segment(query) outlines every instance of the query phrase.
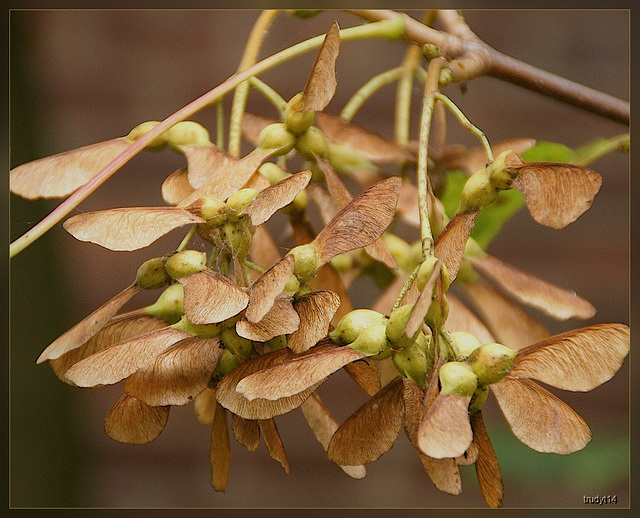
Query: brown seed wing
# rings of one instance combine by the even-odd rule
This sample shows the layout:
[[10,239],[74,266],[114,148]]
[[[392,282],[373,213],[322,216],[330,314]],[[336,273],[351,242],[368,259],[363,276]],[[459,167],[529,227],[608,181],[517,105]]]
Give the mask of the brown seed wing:
[[253,323],[243,316],[236,324],[236,330],[239,335],[248,339],[260,342],[265,342],[277,336],[289,334],[294,332],[299,328],[300,322],[299,316],[292,305],[291,295],[281,294],[276,297],[273,304],[269,310],[259,322]]
[[78,240],[91,242],[115,251],[128,251],[140,249],[149,245],[172,230],[191,224],[204,223],[203,219],[186,210],[175,207],[130,207],[83,213],[72,217],[63,224],[64,228]]
[[348,364],[344,366],[344,369],[349,375],[368,395],[372,396],[380,390],[381,386],[381,373],[374,361],[368,358],[364,358]]
[[496,342],[496,340],[484,323],[465,305],[456,297],[450,293],[447,293],[447,300],[449,304],[449,311],[447,319],[445,323],[445,327],[449,332],[464,331],[469,332],[474,335],[484,344]]
[[295,262],[293,256],[288,255],[281,260],[259,277],[251,286],[249,290],[249,302],[246,309],[245,316],[250,322],[255,323],[260,321],[272,307],[277,296],[281,294],[289,281],[293,275]]
[[86,183],[129,146],[125,140],[117,139],[112,139],[29,162],[13,168],[10,173],[10,191],[26,199],[51,198],[58,198],[65,197]]
[[227,486],[230,472],[230,449],[226,410],[218,404],[216,404],[211,431],[211,445],[210,454],[211,476],[211,484],[215,491],[224,492]]
[[630,350],[630,328],[622,324],[599,324],[566,332],[549,338],[520,350],[511,373],[513,377],[531,378],[564,390],[581,391],[591,390],[612,378],[622,365]]
[[419,427],[417,435],[417,442],[420,449],[424,454],[437,459],[448,458],[455,458],[463,455],[469,447],[473,439],[473,435],[469,421],[468,406],[471,398],[440,393],[434,402],[429,408]]
[[434,253],[446,266],[452,283],[456,277],[464,255],[465,248],[479,211],[456,214],[449,222],[436,241]]
[[298,314],[300,319],[300,324],[298,329],[288,337],[287,346],[293,351],[297,353],[301,353],[312,347],[327,335],[330,323],[341,303],[340,298],[336,293],[329,291],[314,291],[293,300],[293,307]]
[[334,21],[326,35],[316,58],[306,85],[303,92],[305,107],[308,110],[321,111],[329,104],[335,93],[337,85],[335,70],[335,64],[339,53],[341,40],[338,23]]
[[483,420],[481,412],[477,412],[471,416],[470,420],[474,436],[474,442],[477,448],[476,470],[479,486],[482,494],[489,507],[494,508],[502,507],[504,494],[504,486],[498,461]]
[[167,424],[170,407],[152,407],[128,395],[124,395],[115,403],[108,413],[105,420],[105,433],[114,440],[129,444],[146,444],[157,438]]
[[162,198],[168,205],[175,206],[188,196],[195,190],[189,182],[188,176],[188,172],[186,168],[181,168],[170,174],[163,182],[161,188]]
[[590,208],[594,198],[600,188],[602,180],[599,174],[585,167],[573,165],[542,162],[532,162],[526,164],[520,171],[512,184],[524,195],[527,206],[531,215],[538,223],[553,228],[560,229],[573,222]]
[[585,421],[566,404],[550,392],[528,379],[518,379],[507,377],[501,382],[489,386],[496,398],[499,405],[515,436],[523,443],[534,450],[544,453],[568,454],[583,449],[591,438],[591,433]]
[[187,160],[188,179],[191,186],[195,189],[197,189],[213,178],[236,166],[240,159],[228,153],[222,149],[212,144],[205,146],[183,146],[180,148]]
[[331,439],[327,452],[329,460],[341,465],[357,465],[371,463],[391,449],[402,427],[404,410],[403,395],[403,385],[401,377],[396,377],[371,398],[340,426]]
[[47,360],[53,360],[70,351],[79,347],[85,343],[107,324],[112,317],[136,294],[142,289],[134,284],[126,288],[66,332],[48,346],[41,354],[36,363],[41,363]]
[[205,425],[212,425],[216,404],[215,389],[207,388],[194,399],[194,412],[199,423]]
[[260,431],[267,447],[271,458],[279,462],[287,474],[290,474],[290,469],[284,446],[274,420],[271,418],[264,420],[258,420]]
[[235,414],[231,414],[231,427],[233,435],[236,440],[250,451],[254,451],[258,448],[260,439],[260,429],[258,423],[258,421],[245,419]]
[[416,332],[420,329],[432,303],[437,280],[439,279],[442,267],[441,261],[437,261],[433,271],[414,305],[409,318],[405,326],[405,334],[409,337],[413,337]]

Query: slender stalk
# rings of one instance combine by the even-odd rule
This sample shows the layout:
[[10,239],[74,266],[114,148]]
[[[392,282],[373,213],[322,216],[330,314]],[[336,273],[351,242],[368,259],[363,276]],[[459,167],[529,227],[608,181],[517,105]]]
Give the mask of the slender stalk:
[[397,80],[401,76],[403,71],[402,67],[397,67],[379,74],[373,77],[364,84],[351,98],[347,103],[341,112],[340,117],[345,120],[351,121],[357,112],[368,99],[378,90],[387,84]]
[[[97,174],[59,205],[46,217],[20,237],[10,244],[10,257],[14,257],[58,223],[108,179],[112,175],[142,150],[154,139],[171,127],[210,105],[249,78],[314,49],[318,48],[326,36],[322,34],[287,48],[262,60],[249,68],[230,77],[222,83],[177,111],[159,123],[146,134],[134,142]],[[403,19],[396,16],[387,21],[348,28],[340,31],[341,38],[345,41],[377,37],[388,38],[400,38],[403,33]]]
[[216,131],[216,144],[219,148],[224,149],[224,106],[221,98],[216,101],[216,122],[217,126]]
[[196,226],[193,226],[186,235],[183,239],[175,251],[179,252],[183,250],[184,250],[188,243],[195,234],[196,230]]
[[249,81],[252,87],[256,88],[276,109],[279,113],[283,113],[287,102],[282,98],[278,92],[256,77],[251,77]]
[[404,297],[410,288],[418,274],[421,264],[420,262],[414,269],[409,276],[405,282],[398,295],[394,303],[391,311],[394,311],[399,308]]

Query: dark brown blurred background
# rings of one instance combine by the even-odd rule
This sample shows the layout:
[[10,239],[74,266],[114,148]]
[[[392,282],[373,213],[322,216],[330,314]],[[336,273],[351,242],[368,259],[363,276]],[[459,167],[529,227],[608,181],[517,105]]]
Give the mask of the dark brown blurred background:
[[[122,390],[120,386],[92,390],[71,388],[58,381],[46,365],[35,366],[35,359],[51,341],[131,282],[140,262],[174,248],[181,236],[173,232],[149,248],[124,255],[74,240],[59,225],[10,262],[10,504],[20,507],[484,507],[473,468],[463,468],[463,494],[455,498],[435,490],[403,433],[389,453],[369,467],[366,479],[352,480],[325,459],[299,411],[276,419],[290,460],[291,474],[287,476],[262,446],[252,454],[232,441],[232,469],[227,493],[215,493],[209,484],[209,428],[197,423],[191,406],[172,409],[168,425],[157,440],[143,447],[112,442],[103,432],[103,418]],[[122,135],[144,120],[161,120],[234,74],[258,11],[35,11],[10,12],[11,167],[37,158]],[[512,219],[489,249],[493,255],[566,288],[573,289],[599,309],[590,322],[629,322],[629,156],[612,154],[591,165],[603,176],[603,185],[590,211],[561,232],[536,225],[525,210]],[[617,507],[629,506],[629,361],[613,380],[589,394],[557,393],[590,423],[594,437],[585,450],[569,456],[535,453],[516,441],[494,403],[490,400],[484,416],[504,474],[507,507],[584,507],[583,496],[617,496]],[[626,100],[629,96],[629,11],[466,11],[464,12],[472,29],[491,46],[511,56]],[[610,137],[629,130],[625,127],[488,77],[471,82],[465,94],[456,84],[444,90],[493,143],[511,137],[532,137],[578,147],[598,137]],[[167,151],[138,155],[77,209],[81,211],[123,206],[162,204],[159,188],[164,177],[184,164],[181,156]],[[326,111],[337,115],[350,97],[369,77],[401,63],[405,46],[400,42],[343,42],[337,66],[338,92]],[[335,18],[343,28],[360,22],[348,13],[326,12],[308,21],[281,14],[270,29],[261,57],[325,31]],[[286,99],[302,89],[314,58],[313,52],[260,76]],[[388,85],[369,100],[354,120],[391,138],[395,89]],[[351,380],[340,373],[319,389],[340,422],[365,400]],[[10,196],[10,238],[15,240],[57,205],[55,201],[29,202]],[[449,117],[449,142],[476,145],[476,141]],[[376,295],[370,284],[362,283],[353,295],[354,306],[367,306]],[[270,107],[253,92],[248,103],[250,111],[273,115]],[[541,318],[553,333],[585,325],[574,321],[561,324]],[[215,132],[214,107],[193,117]],[[420,90],[416,85],[414,117],[418,114]]]

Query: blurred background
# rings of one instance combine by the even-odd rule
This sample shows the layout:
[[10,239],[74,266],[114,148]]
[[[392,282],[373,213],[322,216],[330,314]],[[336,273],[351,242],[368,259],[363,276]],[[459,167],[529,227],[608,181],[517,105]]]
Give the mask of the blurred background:
[[[287,476],[262,445],[252,454],[232,440],[232,466],[227,492],[215,493],[209,483],[209,427],[198,424],[191,406],[172,408],[166,429],[151,445],[133,446],[113,442],[103,431],[103,418],[122,391],[121,385],[99,389],[76,389],[59,382],[47,365],[34,364],[41,351],[58,336],[132,282],[139,263],[176,247],[183,234],[171,233],[150,247],[126,254],[75,241],[60,225],[10,261],[10,505],[21,507],[484,507],[473,467],[462,468],[463,493],[455,497],[436,491],[403,432],[389,452],[369,466],[366,478],[354,481],[326,460],[299,410],[276,419],[292,470]],[[150,11],[15,10],[10,12],[10,166],[125,134],[144,120],[161,120],[234,74],[258,10]],[[629,253],[629,156],[612,153],[591,165],[604,179],[591,211],[561,232],[536,225],[525,209],[512,219],[488,250],[494,256],[586,297],[599,311],[591,321],[556,323],[533,313],[554,333],[597,322],[630,322]],[[556,393],[589,423],[594,438],[584,450],[568,456],[535,453],[520,443],[511,433],[493,399],[487,403],[484,417],[502,469],[506,507],[584,507],[584,496],[616,496],[618,508],[629,506],[629,360],[611,381],[590,393]],[[508,55],[625,100],[629,100],[629,10],[576,11],[472,10],[463,12],[471,28],[490,45]],[[494,143],[512,137],[530,137],[578,147],[600,137],[613,137],[629,128],[488,77],[461,87],[455,84],[443,90]],[[79,207],[76,212],[124,206],[161,205],[160,184],[167,175],[185,164],[182,155],[166,151],[138,155]],[[326,111],[337,115],[350,97],[370,76],[401,64],[405,49],[403,42],[343,42],[337,64],[338,91]],[[283,13],[274,20],[260,57],[326,31],[335,18],[344,29],[361,21],[343,12],[325,12],[306,21]],[[339,372],[318,390],[340,423],[366,399],[351,379]],[[375,93],[353,120],[391,139],[395,88],[392,84]],[[286,99],[303,89],[316,53],[309,53],[260,76]],[[26,201],[10,195],[10,239],[15,240],[51,211],[59,201]],[[448,142],[475,146],[478,141],[449,117]],[[356,284],[352,303],[357,307],[369,306],[376,295],[372,283]],[[273,108],[252,91],[247,110],[273,117]],[[193,117],[215,133],[216,110],[213,106]],[[422,87],[415,84],[413,114],[416,125]],[[142,294],[133,300],[135,308],[145,303]],[[419,20],[425,13],[409,12]]]

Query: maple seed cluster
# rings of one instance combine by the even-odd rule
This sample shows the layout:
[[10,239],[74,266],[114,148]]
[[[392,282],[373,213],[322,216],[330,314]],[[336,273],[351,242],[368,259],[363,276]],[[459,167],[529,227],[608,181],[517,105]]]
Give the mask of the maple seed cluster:
[[[188,165],[167,176],[162,185],[163,206],[118,208],[77,214],[64,222],[64,228],[77,239],[120,252],[142,249],[175,229],[190,229],[176,248],[140,264],[133,282],[49,345],[36,362],[48,361],[58,379],[72,386],[95,387],[122,383],[123,393],[105,417],[105,433],[116,441],[143,445],[156,439],[165,427],[172,407],[192,404],[198,422],[211,427],[210,459],[212,488],[224,492],[230,477],[230,435],[251,452],[263,441],[270,455],[288,474],[291,468],[274,418],[299,408],[328,459],[354,480],[366,476],[366,466],[388,452],[403,429],[434,487],[451,495],[462,492],[460,467],[475,466],[481,493],[490,508],[503,506],[504,486],[498,461],[483,420],[483,406],[492,393],[517,439],[538,452],[566,454],[585,448],[592,435],[585,421],[537,381],[562,390],[590,391],[613,377],[629,354],[630,328],[623,324],[593,324],[552,336],[520,306],[527,306],[557,320],[593,318],[596,308],[572,291],[548,283],[487,254],[486,247],[500,227],[506,205],[512,215],[524,204],[535,222],[559,230],[574,221],[589,209],[601,185],[601,176],[587,167],[557,162],[524,160],[526,151],[545,149],[530,138],[471,149],[454,146],[433,151],[426,141],[401,144],[324,111],[336,92],[335,63],[342,40],[335,21],[325,36],[304,89],[278,106],[280,121],[244,112],[240,128],[253,149],[241,159],[212,143],[207,129],[193,121],[181,121],[149,140],[159,121],[143,122],[124,136],[18,166],[10,172],[11,192],[29,199],[71,196],[134,143],[145,137],[147,150],[169,149],[183,155]],[[343,369],[370,398],[340,424],[319,396],[318,388]],[[353,281],[370,274],[382,293],[369,307],[354,308],[348,293]],[[119,312],[141,290],[163,289],[154,303],[134,310]],[[266,223],[278,212],[292,244],[284,250]],[[382,36],[399,38],[405,29],[402,17],[379,24]],[[393,233],[397,221],[405,223],[417,238],[411,243]],[[460,172],[466,178],[448,202],[442,194]],[[415,169],[416,176],[387,174],[381,166]],[[360,188],[355,197],[342,179],[347,177]],[[424,47],[427,60],[440,56],[439,49]],[[312,206],[322,223],[317,231],[311,223]],[[421,163],[419,147],[434,155]],[[305,164],[295,173],[294,156]],[[422,178],[427,186],[426,193],[416,187]],[[523,201],[509,196],[519,190]]]

